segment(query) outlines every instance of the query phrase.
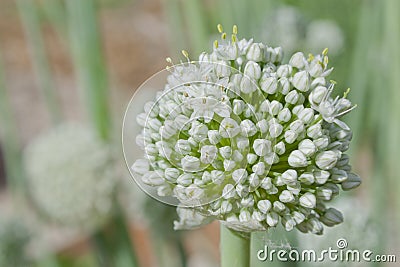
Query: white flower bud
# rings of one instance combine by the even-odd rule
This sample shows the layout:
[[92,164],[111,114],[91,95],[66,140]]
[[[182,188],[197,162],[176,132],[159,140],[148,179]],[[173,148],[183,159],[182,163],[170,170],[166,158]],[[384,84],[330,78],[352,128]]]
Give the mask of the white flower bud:
[[243,111],[246,105],[244,101],[242,100],[235,99],[234,101],[233,99],[233,113],[237,115],[240,115]]
[[[304,106],[300,104],[298,106],[297,104],[294,108],[293,106],[292,113],[293,114],[294,114],[298,116],[298,115],[304,108]],[[299,95],[299,99],[298,102],[301,102],[300,99],[302,95]]]
[[293,54],[290,60],[289,59],[289,64],[294,67],[299,69],[303,69],[305,65],[306,61],[305,57],[304,57],[303,53],[299,52]]
[[164,125],[160,127],[160,128],[159,132],[162,137],[163,138],[168,139],[175,135],[178,131],[178,130],[177,126],[175,122],[170,120],[166,120],[165,122],[164,120]]
[[218,77],[229,77],[230,73],[231,73],[231,69],[227,64],[225,61],[219,61],[215,63],[215,72]]
[[341,183],[347,180],[348,176],[347,172],[341,169],[334,168],[331,173],[331,178],[332,182],[337,183]]
[[267,164],[271,165],[276,164],[279,162],[279,158],[277,154],[273,152],[270,153],[268,153],[265,157],[264,155],[264,160]]
[[185,186],[188,186],[193,183],[193,175],[189,173],[185,173],[181,174],[176,180],[177,184],[187,187]]
[[327,170],[331,169],[335,166],[337,162],[340,157],[336,151],[322,151],[317,154],[315,160],[316,164],[319,168],[323,170]]
[[286,149],[285,144],[283,141],[281,141],[277,143],[274,147],[274,152],[278,154],[279,155],[280,155],[284,154]]
[[334,226],[343,222],[343,216],[341,212],[334,208],[329,208],[325,211],[324,215],[320,217],[321,222],[330,227]]
[[258,62],[263,61],[264,53],[264,45],[260,43],[253,43],[249,48],[247,53],[246,56],[247,59],[253,61]]
[[239,217],[239,221],[243,223],[243,222],[247,222],[251,220],[251,215],[249,211],[244,209],[243,208],[240,212]]
[[244,74],[252,79],[258,80],[261,76],[261,70],[260,65],[253,61],[248,61],[244,69]]
[[231,203],[228,201],[222,201],[220,209],[221,214],[226,214],[231,212],[233,207]]
[[148,118],[148,115],[146,113],[143,113],[139,114],[136,118],[137,123],[142,127],[145,127],[147,118]]
[[259,110],[260,112],[269,113],[270,107],[270,101],[267,99],[265,99],[260,105]]
[[182,157],[181,163],[183,170],[187,172],[194,172],[199,171],[200,167],[200,160],[197,158],[192,156],[186,155],[183,159]]
[[157,188],[157,195],[163,197],[170,196],[173,192],[173,191],[170,185],[168,184],[164,184],[166,185],[161,185],[161,186]]
[[192,148],[197,148],[199,144],[198,143],[193,137],[189,137],[187,140]]
[[232,154],[232,160],[233,160],[238,163],[242,162],[243,160],[243,156],[238,150],[234,150]]
[[253,207],[254,205],[254,199],[252,195],[247,196],[249,197],[243,198],[241,199],[240,203],[242,207]]
[[289,109],[288,108],[284,108],[279,112],[278,117],[279,121],[284,122],[288,122],[291,118],[291,113]]
[[298,135],[295,131],[291,130],[287,130],[286,132],[285,130],[284,136],[286,143],[291,144],[298,138]]
[[212,145],[206,145],[202,147],[201,148],[201,154],[200,158],[201,162],[206,163],[204,164],[209,164],[215,160],[217,156],[218,151],[217,147],[216,147]]
[[254,82],[253,80],[246,76],[244,77],[243,77],[240,83],[240,90],[245,94],[249,94],[256,91],[257,90],[257,86]]
[[269,132],[271,137],[274,138],[278,137],[282,132],[283,131],[283,127],[276,119],[272,119],[268,122],[269,126]]
[[220,126],[219,130],[220,134],[223,138],[232,138],[239,134],[240,132],[240,128],[237,122],[234,120],[230,118],[224,118],[221,123]]
[[248,175],[247,171],[244,169],[238,169],[234,171],[233,170],[232,177],[236,183],[243,183],[246,179]]
[[230,146],[225,146],[220,148],[219,147],[219,152],[221,156],[225,159],[229,159],[232,155],[232,150]]
[[149,171],[150,170],[150,166],[148,160],[144,159],[139,159],[135,161],[131,168],[132,171],[138,174],[143,175]]
[[146,127],[147,127],[151,130],[155,132],[158,132],[160,128],[162,125],[162,124],[158,119],[154,118],[147,120],[147,122]]
[[282,222],[281,220],[283,226],[284,226],[286,231],[290,231],[293,230],[294,226],[296,226],[296,221],[295,223],[294,219],[289,216],[285,216],[282,220]]
[[253,174],[250,174],[248,179],[249,185],[250,185],[252,189],[251,191],[253,191],[259,186],[261,182],[257,174],[255,173],[251,173]]
[[299,202],[301,206],[312,209],[313,208],[315,208],[316,204],[316,196],[311,193],[308,192],[304,194],[299,198]]
[[317,104],[321,103],[323,99],[326,95],[328,93],[328,89],[324,86],[318,86],[310,93],[309,98],[310,103],[314,103]]
[[303,222],[306,218],[304,214],[300,212],[296,211],[293,211],[292,214],[293,220],[297,223],[295,224],[299,224]]
[[281,202],[279,201],[275,201],[273,204],[273,210],[279,213],[282,212],[286,210],[286,206]]
[[293,202],[295,199],[292,193],[288,190],[283,190],[279,196],[279,200],[284,203],[286,203]]
[[270,141],[266,139],[256,139],[255,141],[254,139],[253,147],[255,154],[257,154],[259,156],[264,156],[268,153],[271,152],[271,141]]
[[311,218],[311,219],[307,221],[307,227],[310,232],[314,234],[321,235],[323,232],[323,226],[319,220],[315,218]]
[[247,163],[250,164],[254,164],[258,158],[258,156],[252,153],[248,153],[246,159],[247,157]]
[[348,179],[341,184],[343,190],[347,191],[348,190],[358,187],[361,183],[361,178],[357,175],[353,173],[349,173],[348,175]]
[[299,120],[296,120],[292,122],[289,127],[291,128],[289,129],[297,133],[298,134],[302,133],[304,130],[304,125],[303,121]]
[[309,172],[306,172],[302,173],[299,177],[299,181],[304,184],[308,185],[312,185],[310,184],[314,183],[315,178],[314,177],[313,173]]
[[292,71],[292,66],[291,66],[287,64],[283,65],[280,65],[277,69],[276,74],[277,72],[278,77],[287,77],[291,75]]
[[223,189],[222,195],[224,199],[230,199],[235,197],[236,195],[236,193],[234,185],[230,184],[227,184]]
[[266,214],[271,210],[272,206],[271,202],[268,200],[260,200],[259,202],[258,200],[257,206],[260,211],[265,214]]
[[308,71],[299,71],[301,72],[297,72],[293,77],[291,82],[295,88],[302,92],[307,92],[310,88],[310,78],[308,73],[306,72]]
[[299,93],[295,90],[293,90],[289,92],[285,97],[285,102],[289,103],[290,104],[294,104],[292,105],[296,104],[299,98]]
[[240,151],[246,151],[249,147],[249,139],[246,137],[238,137],[237,140],[237,146]]
[[311,157],[316,151],[316,147],[314,143],[309,139],[304,139],[299,143],[298,148],[302,153],[308,157]]
[[297,181],[297,172],[295,170],[291,169],[287,170],[286,170],[281,176],[284,183],[289,185],[290,184],[295,184]]
[[171,182],[175,182],[180,175],[180,171],[178,169],[174,168],[167,168],[167,170],[166,168],[164,172],[165,178],[165,179]]
[[287,95],[291,89],[291,84],[288,78],[284,78],[284,77],[279,79],[280,91],[283,95]]
[[320,123],[318,123],[311,126],[307,129],[307,136],[313,139],[317,139],[317,138],[322,136],[322,128]]
[[236,162],[232,160],[226,159],[223,162],[224,170],[226,171],[230,171],[234,169],[236,165]]
[[328,188],[330,187],[323,186],[319,188],[318,188],[316,193],[318,198],[319,198],[326,201],[330,201],[332,199],[333,193],[332,189]]
[[262,90],[268,94],[275,94],[278,88],[278,82],[276,78],[274,77],[265,77],[267,78],[262,78],[260,82],[260,86]]
[[169,143],[164,141],[159,141],[155,143],[158,150],[158,152],[162,157],[166,158],[170,158],[172,152],[172,148],[171,148]]
[[308,165],[308,162],[306,157],[302,152],[298,150],[295,150],[290,153],[288,160],[289,165],[293,167],[304,167]]
[[277,213],[273,212],[268,212],[266,216],[266,220],[267,224],[271,227],[273,227],[277,225],[279,221],[279,215]]
[[330,173],[327,171],[321,170],[319,171],[314,171],[315,182],[318,184],[325,184],[329,178],[330,177]]
[[212,182],[215,184],[219,185],[220,184],[224,181],[225,177],[224,172],[216,170],[212,170],[210,174]]
[[301,120],[306,124],[307,124],[311,123],[314,119],[314,113],[313,109],[309,108],[305,108],[300,112],[298,116],[300,120]]
[[250,120],[246,119],[247,120],[243,120],[240,124],[241,130],[243,136],[247,136],[250,137],[256,134],[258,130],[257,129],[254,123]]
[[248,195],[250,191],[248,186],[246,185],[241,184],[237,184],[236,187],[236,191],[239,197],[243,198],[247,196],[248,196]]
[[269,111],[271,115],[275,116],[278,115],[279,112],[283,109],[283,105],[279,102],[275,100],[273,100],[270,105],[270,111]]
[[263,214],[257,210],[255,210],[254,212],[253,210],[252,219],[257,221],[260,222],[265,220],[266,219],[266,215],[264,214]]
[[318,61],[313,61],[310,65],[308,70],[311,76],[315,78],[316,77],[321,76],[323,72],[323,69],[321,65]]
[[252,171],[256,174],[259,175],[263,175],[266,169],[266,166],[264,162],[258,162],[258,163],[253,165],[252,167]]
[[261,133],[265,133],[267,132],[269,128],[268,123],[265,119],[262,120],[257,122],[256,127],[257,125],[257,127]]
[[142,176],[142,180],[144,184],[152,186],[160,186],[164,184],[165,182],[164,178],[160,176],[159,172],[151,171],[146,173]]
[[326,148],[329,144],[329,138],[326,136],[322,136],[318,138],[313,141],[318,150],[321,150]]
[[159,113],[160,110],[158,104],[156,104],[152,101],[150,101],[145,103],[144,108],[145,113],[149,115],[151,117],[157,117]]
[[208,134],[208,138],[211,144],[215,145],[218,144],[221,139],[221,137],[218,130],[209,130],[207,136]]

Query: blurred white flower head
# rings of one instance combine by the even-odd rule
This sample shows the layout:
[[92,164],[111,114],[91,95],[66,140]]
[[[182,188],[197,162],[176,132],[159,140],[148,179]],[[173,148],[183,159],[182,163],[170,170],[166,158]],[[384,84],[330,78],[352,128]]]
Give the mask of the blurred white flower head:
[[68,123],[60,125],[35,139],[24,151],[24,161],[28,175],[29,191],[36,205],[42,213],[50,219],[60,224],[87,229],[92,229],[102,224],[111,213],[113,192],[116,181],[115,172],[110,151],[107,145],[101,141],[91,129],[77,124]]

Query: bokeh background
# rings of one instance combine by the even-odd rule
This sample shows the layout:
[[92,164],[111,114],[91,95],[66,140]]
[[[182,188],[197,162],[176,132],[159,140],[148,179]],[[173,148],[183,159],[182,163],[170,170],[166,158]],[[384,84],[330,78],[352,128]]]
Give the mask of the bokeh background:
[[[186,49],[191,56],[210,49],[217,33],[216,26],[220,22],[226,29],[237,23],[240,37],[252,38],[273,46],[283,46],[287,58],[292,52],[320,53],[325,47],[329,47],[330,63],[335,69],[331,77],[338,82],[336,93],[341,94],[350,86],[349,98],[359,107],[346,118],[354,132],[351,148],[351,158],[355,170],[363,178],[363,184],[353,193],[346,193],[335,205],[345,212],[345,224],[329,230],[322,238],[280,231],[253,234],[252,256],[266,244],[321,250],[335,245],[338,238],[346,238],[351,248],[370,249],[377,253],[397,254],[397,263],[370,263],[371,266],[398,266],[400,259],[399,215],[400,201],[400,51],[400,1],[394,0],[248,0],[36,0],[1,0],[0,5],[0,266],[151,266],[218,266],[219,226],[216,222],[197,230],[185,232],[173,232],[172,223],[176,216],[175,209],[154,201],[141,192],[130,177],[122,157],[120,134],[124,111],[133,93],[146,79],[166,66],[165,57],[170,56],[177,62],[182,59],[181,50]],[[309,263],[262,263],[252,258],[252,266],[309,266]],[[337,266],[365,266],[365,263],[336,263]]]

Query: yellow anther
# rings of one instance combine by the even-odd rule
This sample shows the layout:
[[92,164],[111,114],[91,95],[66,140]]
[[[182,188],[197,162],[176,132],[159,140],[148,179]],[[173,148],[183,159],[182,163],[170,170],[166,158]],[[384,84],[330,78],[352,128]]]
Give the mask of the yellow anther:
[[226,38],[226,33],[225,32],[221,34],[221,39],[225,40]]
[[206,98],[203,98],[202,101],[203,104],[206,104]]
[[330,83],[336,85],[338,83],[334,80],[330,80]]
[[167,57],[166,60],[167,63],[173,64],[172,61],[173,60],[169,57]]
[[326,56],[328,53],[328,48],[326,48],[322,51],[322,55]]
[[183,56],[188,59],[189,59],[189,55],[187,51],[185,50],[183,50],[181,51]]
[[187,97],[189,96],[187,92],[183,92],[185,93],[183,94],[186,98]]
[[327,65],[328,65],[329,61],[329,60],[328,56],[324,56],[324,64]]
[[237,38],[235,34],[232,34],[231,38],[233,43],[235,43],[237,40]]
[[314,55],[310,53],[308,56],[308,61],[312,62],[310,61],[314,60]]
[[343,97],[346,98],[347,98],[348,93],[349,94],[351,89],[349,88],[344,92]]
[[217,28],[220,34],[221,33],[223,32],[223,28],[221,24],[219,24],[218,23]]
[[233,29],[232,30],[233,34],[237,35],[238,34],[238,30],[237,25],[233,25]]
[[214,43],[214,47],[217,48],[218,48],[218,40],[215,40]]

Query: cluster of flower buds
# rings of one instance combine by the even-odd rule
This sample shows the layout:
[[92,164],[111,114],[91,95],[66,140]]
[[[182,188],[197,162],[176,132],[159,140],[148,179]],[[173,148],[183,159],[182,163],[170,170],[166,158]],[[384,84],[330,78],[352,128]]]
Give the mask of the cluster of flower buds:
[[326,207],[326,203],[338,195],[340,187],[345,191],[357,187],[362,180],[350,170],[349,157],[345,154],[352,136],[351,129],[339,119],[355,107],[346,99],[347,93],[342,97],[331,98],[335,82],[326,79],[332,70],[328,65],[327,48],[319,55],[306,57],[300,52],[294,54],[287,64],[282,63],[283,51],[279,46],[275,48],[246,39],[238,40],[235,25],[230,39],[219,24],[221,41],[215,41],[212,53],[202,53],[197,62],[191,61],[186,51],[182,51],[187,61],[167,68],[170,73],[165,88],[157,94],[156,100],[145,104],[143,113],[137,116],[137,121],[143,130],[136,140],[145,153],[145,157],[136,161],[132,167],[133,174],[147,185],[157,188],[158,197],[173,196],[179,200],[178,214],[182,219],[174,224],[176,229],[196,227],[216,218],[232,230],[248,232],[268,229],[281,223],[287,231],[296,228],[303,232],[323,233],[323,225],[332,226],[342,222],[343,216],[338,210]]
[[60,125],[39,137],[29,144],[24,153],[24,158],[28,179],[30,194],[38,209],[51,220],[64,225],[89,230],[93,230],[102,224],[109,218],[112,209],[113,197],[116,180],[112,178],[115,174],[109,147],[101,141],[91,129],[70,123]]

